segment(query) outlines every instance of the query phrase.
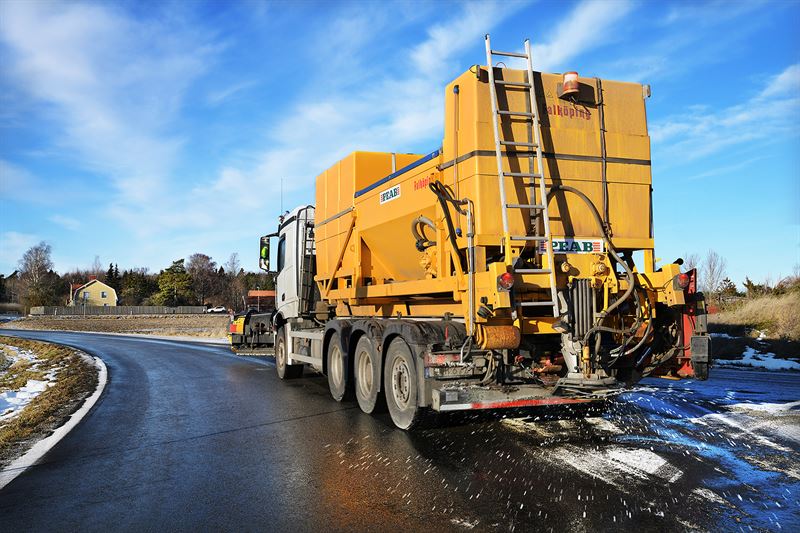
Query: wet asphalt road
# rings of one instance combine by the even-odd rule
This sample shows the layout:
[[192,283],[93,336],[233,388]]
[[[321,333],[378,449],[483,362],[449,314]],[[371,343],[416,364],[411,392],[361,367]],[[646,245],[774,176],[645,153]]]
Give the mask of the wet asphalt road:
[[109,368],[109,386],[89,416],[38,464],[0,491],[0,531],[216,530],[315,531],[409,530],[420,531],[584,531],[745,530],[800,531],[800,374],[717,369],[706,383],[650,380],[626,394],[601,417],[575,418],[566,413],[535,412],[504,418],[500,415],[448,419],[448,425],[410,433],[394,430],[387,415],[363,415],[355,404],[339,404],[330,399],[324,377],[312,375],[290,382],[279,382],[271,359],[234,356],[223,346],[91,334],[19,331],[13,334],[69,344],[101,357]]

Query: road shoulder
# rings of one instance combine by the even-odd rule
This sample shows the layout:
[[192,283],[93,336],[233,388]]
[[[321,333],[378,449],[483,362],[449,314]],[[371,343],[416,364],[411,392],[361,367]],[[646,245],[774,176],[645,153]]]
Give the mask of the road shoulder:
[[4,348],[5,353],[11,355],[11,363],[0,376],[3,380],[4,417],[0,422],[0,489],[37,462],[75,427],[91,409],[101,396],[107,382],[108,373],[104,363],[98,358],[90,356],[76,349],[51,343],[8,337],[0,337],[0,343]]

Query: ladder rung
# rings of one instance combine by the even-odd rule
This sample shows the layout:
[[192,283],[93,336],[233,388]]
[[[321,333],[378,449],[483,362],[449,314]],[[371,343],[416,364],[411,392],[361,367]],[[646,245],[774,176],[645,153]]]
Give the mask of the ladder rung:
[[538,178],[536,179],[541,178],[541,175],[536,173],[530,173],[508,172],[503,172],[503,176],[514,177],[521,177]]
[[552,271],[549,269],[516,269],[515,268],[514,273],[521,274],[548,274]]
[[534,143],[521,142],[511,141],[500,141],[501,146],[502,145],[509,146],[523,146],[527,147],[536,148],[538,145]]
[[523,307],[536,306],[553,306],[555,302],[549,301],[537,301],[535,302],[520,302],[517,304]]
[[544,206],[540,204],[506,204],[507,209],[508,208],[529,209],[544,209]]
[[526,82],[521,82],[501,80],[495,80],[495,84],[505,86],[525,88],[529,88],[530,84]]
[[495,50],[491,50],[491,54],[494,55],[511,57],[526,58],[528,58],[526,54],[511,52],[507,52]]
[[500,115],[515,116],[523,116],[531,118],[534,117],[534,113],[503,110],[499,110],[496,112]]
[[544,242],[548,240],[548,238],[543,236],[510,236],[511,241],[512,240],[521,241],[531,241]]

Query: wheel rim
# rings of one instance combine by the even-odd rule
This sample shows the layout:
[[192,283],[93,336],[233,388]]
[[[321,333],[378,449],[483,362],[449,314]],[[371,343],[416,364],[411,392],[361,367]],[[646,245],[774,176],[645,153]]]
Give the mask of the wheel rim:
[[283,368],[285,365],[285,346],[283,341],[281,339],[278,343],[276,352],[277,358],[276,364],[279,368]]
[[405,360],[399,357],[394,360],[392,367],[392,389],[393,397],[397,406],[403,411],[408,406],[410,397],[410,382],[411,374]]
[[372,390],[373,382],[373,369],[370,354],[365,351],[359,353],[357,369],[357,382],[359,394],[364,398],[369,397]]
[[342,381],[342,373],[343,375],[341,352],[339,347],[334,347],[331,352],[329,364],[329,371],[332,382],[338,386],[339,386]]

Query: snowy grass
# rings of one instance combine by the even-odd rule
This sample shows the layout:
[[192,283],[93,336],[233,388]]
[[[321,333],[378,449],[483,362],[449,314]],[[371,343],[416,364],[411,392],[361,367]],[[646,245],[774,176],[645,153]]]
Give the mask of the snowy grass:
[[24,452],[25,444],[39,436],[44,436],[63,423],[88,394],[96,388],[97,372],[93,365],[82,358],[79,352],[66,347],[22,339],[0,336],[0,345],[6,362],[11,361],[10,365],[0,371],[0,465],[6,464]]
[[773,353],[760,353],[755,349],[748,346],[743,354],[741,359],[729,360],[731,359],[719,359],[715,360],[715,364],[722,366],[733,367],[737,367],[760,368],[770,370],[793,370],[800,371],[800,363],[795,360],[783,359],[777,359]]

